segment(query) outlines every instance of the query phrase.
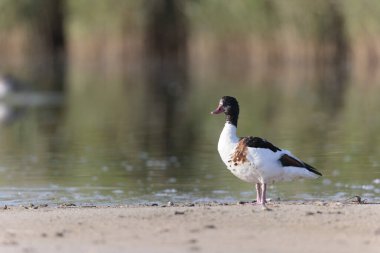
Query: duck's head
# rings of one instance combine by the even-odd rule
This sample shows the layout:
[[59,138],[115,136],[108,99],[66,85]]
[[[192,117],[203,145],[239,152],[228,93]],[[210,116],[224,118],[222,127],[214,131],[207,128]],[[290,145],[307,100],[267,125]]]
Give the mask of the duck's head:
[[236,98],[229,96],[224,96],[220,99],[218,107],[215,110],[210,113],[213,114],[217,114],[224,113],[227,117],[226,116],[226,121],[235,125],[236,127],[239,113],[239,105],[236,99]]

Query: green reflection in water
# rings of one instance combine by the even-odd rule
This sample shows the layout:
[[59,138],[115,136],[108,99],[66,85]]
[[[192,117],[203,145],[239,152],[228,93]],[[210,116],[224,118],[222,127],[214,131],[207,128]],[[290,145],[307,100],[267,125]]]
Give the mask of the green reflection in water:
[[266,138],[280,147],[288,149],[320,170],[325,176],[320,180],[280,183],[270,188],[269,196],[273,198],[290,199],[315,198],[319,199],[342,198],[358,195],[377,200],[380,194],[380,162],[379,133],[380,119],[378,115],[380,86],[375,84],[349,83],[337,91],[321,86],[318,79],[300,84],[281,83],[276,80],[237,82],[232,85],[216,78],[194,81],[194,86],[187,97],[173,104],[178,109],[172,110],[174,120],[171,124],[161,121],[165,112],[161,103],[147,96],[148,91],[139,80],[120,80],[108,78],[87,78],[72,76],[70,84],[70,91],[61,105],[32,107],[24,108],[21,116],[11,122],[3,123],[0,129],[0,192],[3,203],[13,204],[34,202],[53,203],[69,202],[106,204],[135,203],[150,201],[230,201],[254,199],[254,187],[238,180],[223,166],[216,149],[217,141],[224,122],[223,117],[213,117],[209,113],[217,104],[220,97],[227,94],[238,97],[241,107],[241,113],[238,132],[241,136],[254,135]]

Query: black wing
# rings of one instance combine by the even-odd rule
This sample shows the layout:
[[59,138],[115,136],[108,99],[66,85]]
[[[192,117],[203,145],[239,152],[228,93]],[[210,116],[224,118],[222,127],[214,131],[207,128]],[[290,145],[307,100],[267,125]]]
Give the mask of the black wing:
[[304,162],[302,162],[286,154],[283,154],[279,160],[281,163],[283,167],[291,166],[295,167],[299,167],[307,169],[307,170],[320,176],[322,176],[322,174],[313,167],[308,164]]
[[248,147],[255,148],[260,148],[269,149],[274,152],[281,151],[281,149],[275,146],[266,140],[259,137],[255,137],[249,136],[250,137],[246,137],[242,138],[244,142]]

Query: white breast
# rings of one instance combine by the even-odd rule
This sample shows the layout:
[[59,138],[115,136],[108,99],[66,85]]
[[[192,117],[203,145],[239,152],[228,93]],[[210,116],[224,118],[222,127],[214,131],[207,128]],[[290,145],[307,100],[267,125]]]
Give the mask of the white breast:
[[239,141],[239,139],[236,134],[236,128],[233,124],[226,123],[220,136],[218,144],[218,151],[223,162],[228,166],[228,162],[236,146]]
[[218,151],[222,160],[230,171],[237,177],[242,180],[248,182],[259,182],[258,179],[259,176],[255,167],[253,163],[249,161],[243,163],[235,164],[231,159],[232,156],[239,141],[239,139],[236,134],[236,128],[233,124],[226,123],[220,136],[218,144]]

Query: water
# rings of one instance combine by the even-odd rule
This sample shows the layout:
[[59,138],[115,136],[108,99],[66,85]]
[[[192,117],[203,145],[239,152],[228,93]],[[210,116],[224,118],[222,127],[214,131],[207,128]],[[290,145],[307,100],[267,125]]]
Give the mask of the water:
[[224,123],[224,117],[209,114],[217,105],[219,98],[224,95],[237,96],[241,106],[238,134],[242,136],[251,135],[264,137],[280,147],[288,149],[320,170],[324,176],[318,180],[278,183],[269,188],[269,197],[282,200],[307,199],[340,200],[359,195],[371,201],[380,201],[380,117],[378,111],[380,107],[380,84],[375,82],[348,81],[338,89],[326,86],[324,81],[316,78],[287,82],[280,79],[264,80],[230,78],[227,82],[225,77],[216,75],[194,78],[186,94],[175,100],[167,101],[170,96],[160,95],[153,96],[141,78],[120,78],[94,75],[84,76],[79,73],[71,73],[68,83],[69,90],[65,95],[38,94],[37,104],[32,100],[15,98],[1,102],[0,151],[0,205],[43,204],[57,204],[66,203],[108,205],[145,203],[150,202],[164,203],[168,201],[183,202],[225,201],[230,202],[255,199],[254,186],[240,181],[231,174],[222,163],[216,149],[218,138]]

